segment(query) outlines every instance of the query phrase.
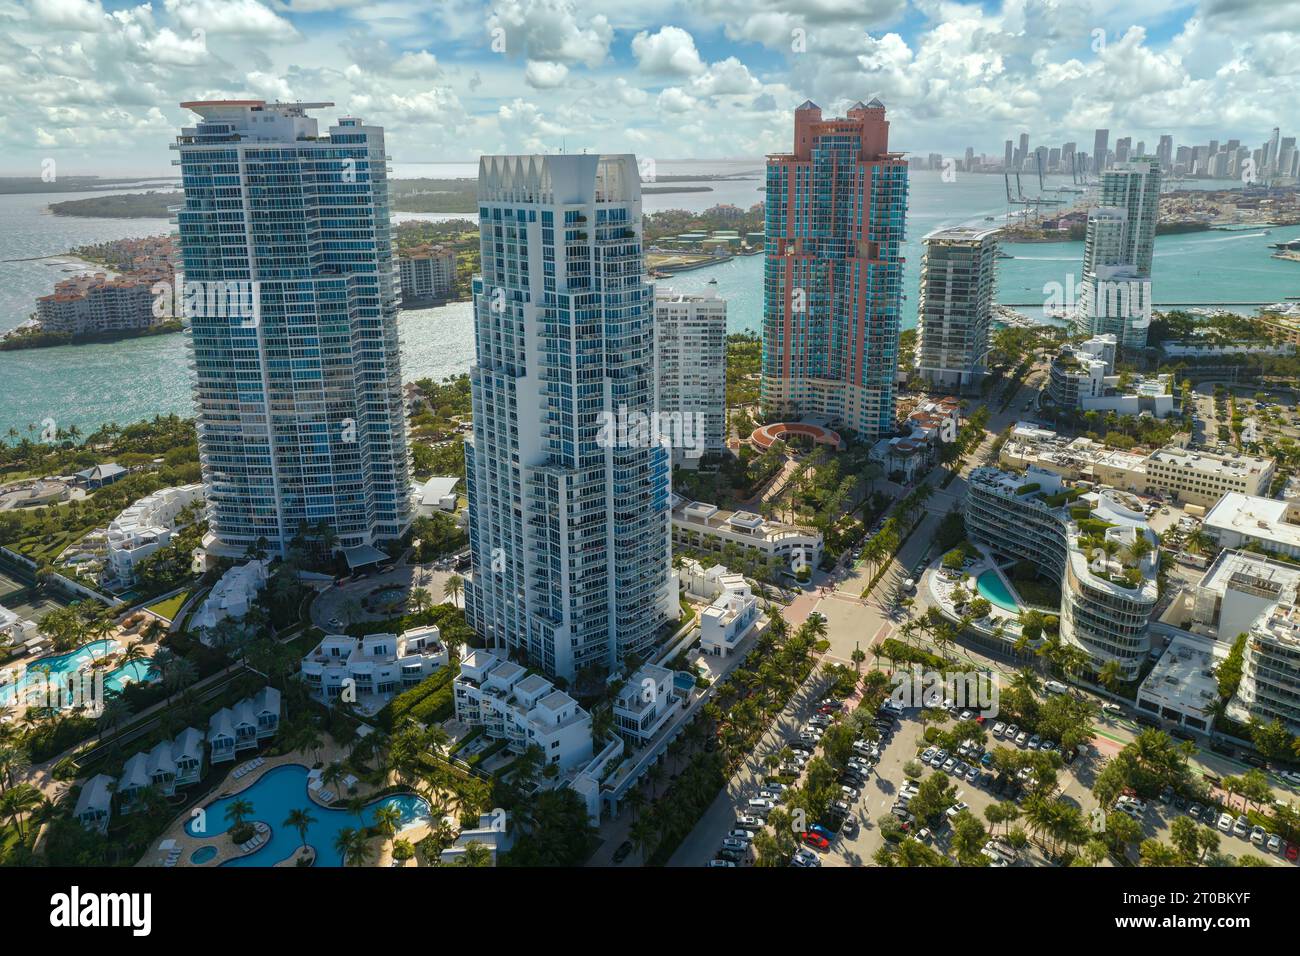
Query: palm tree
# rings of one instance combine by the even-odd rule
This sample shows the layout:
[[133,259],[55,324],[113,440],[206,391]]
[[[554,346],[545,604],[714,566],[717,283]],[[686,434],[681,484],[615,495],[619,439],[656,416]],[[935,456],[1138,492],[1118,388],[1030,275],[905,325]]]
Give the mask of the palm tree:
[[432,596],[427,588],[421,587],[416,587],[411,590],[409,597],[410,604],[415,613],[421,613],[431,607],[433,602]]
[[0,816],[8,817],[20,839],[24,834],[22,818],[30,814],[43,804],[44,800],[40,791],[30,784],[24,783],[10,788],[0,795]]
[[391,803],[377,808],[374,815],[376,829],[390,841],[394,839],[402,819],[401,811]]
[[282,825],[288,827],[292,827],[298,831],[303,848],[307,848],[306,836],[310,825],[317,822],[315,817],[311,815],[310,810],[304,809],[292,809]]
[[249,800],[241,798],[235,798],[227,807],[225,813],[225,818],[230,821],[233,827],[237,827],[243,824],[244,818],[252,814],[254,810],[254,806]]
[[369,853],[368,842],[365,835],[350,827],[345,827],[338,832],[333,845],[335,850],[342,859],[344,867],[350,864],[360,865]]
[[464,588],[464,580],[460,575],[452,574],[447,580],[443,588],[444,597],[449,598],[452,604],[456,605],[461,594]]

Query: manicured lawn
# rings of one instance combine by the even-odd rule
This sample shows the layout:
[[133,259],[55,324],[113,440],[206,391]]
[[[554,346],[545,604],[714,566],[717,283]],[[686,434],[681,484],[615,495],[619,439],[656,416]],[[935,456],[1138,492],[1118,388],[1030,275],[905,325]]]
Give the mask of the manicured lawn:
[[190,595],[190,591],[187,589],[163,601],[148,606],[146,609],[171,622]]

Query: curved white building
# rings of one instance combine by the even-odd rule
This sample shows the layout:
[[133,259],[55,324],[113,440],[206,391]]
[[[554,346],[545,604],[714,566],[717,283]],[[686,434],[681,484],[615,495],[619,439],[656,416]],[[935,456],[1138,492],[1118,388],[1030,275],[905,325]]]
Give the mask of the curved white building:
[[[1083,493],[1067,488],[1058,475],[1031,467],[1025,475],[989,467],[972,471],[966,508],[967,536],[998,555],[1031,562],[1061,586],[1060,638],[1088,653],[1095,671],[1113,659],[1120,663],[1125,681],[1135,679],[1149,650],[1148,623],[1158,598],[1158,543],[1135,500],[1130,504],[1127,494],[1107,489]],[[1151,552],[1135,559],[1129,550],[1140,535],[1146,539]],[[1097,542],[1114,541],[1117,553],[1109,557]]]

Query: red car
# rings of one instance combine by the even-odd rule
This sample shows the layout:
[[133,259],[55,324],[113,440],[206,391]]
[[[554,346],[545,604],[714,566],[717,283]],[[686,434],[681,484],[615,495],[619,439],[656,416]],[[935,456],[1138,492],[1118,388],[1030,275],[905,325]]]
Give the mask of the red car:
[[1296,862],[1300,856],[1300,849],[1294,844],[1289,843],[1286,847],[1285,853],[1286,857],[1289,861]]
[[829,847],[829,841],[824,837],[814,832],[802,832],[801,837],[803,842],[819,850],[826,851]]

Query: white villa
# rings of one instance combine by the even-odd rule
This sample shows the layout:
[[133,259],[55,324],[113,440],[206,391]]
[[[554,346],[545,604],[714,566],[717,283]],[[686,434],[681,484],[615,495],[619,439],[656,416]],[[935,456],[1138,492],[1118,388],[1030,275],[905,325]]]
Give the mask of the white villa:
[[198,782],[201,777],[204,757],[202,732],[190,726],[172,740],[162,741],[146,752],[137,753],[127,760],[116,788],[121,812],[127,813],[135,811],[140,793],[151,786],[166,796],[171,796],[178,788]]
[[614,726],[618,733],[631,742],[638,743],[652,739],[682,703],[682,697],[676,693],[673,683],[673,671],[658,665],[645,664],[630,677],[613,702]]
[[278,730],[281,710],[280,692],[268,685],[252,697],[244,699],[230,708],[221,709],[210,717],[207,739],[210,749],[210,759],[213,764],[234,760],[239,752],[256,748],[261,741],[274,736]]
[[198,630],[204,643],[210,644],[209,631],[226,618],[242,618],[256,602],[257,596],[265,586],[268,576],[268,560],[254,560],[228,570],[211,590],[190,623],[191,628]]
[[105,774],[100,774],[87,780],[83,786],[74,810],[74,816],[83,827],[102,833],[106,832],[112,809],[112,798],[115,782],[113,778]]
[[692,559],[684,559],[680,574],[689,596],[707,600],[712,599],[712,604],[701,613],[700,620],[701,653],[722,658],[731,653],[751,631],[760,618],[758,601],[742,574],[731,572],[723,565],[715,565],[705,571],[700,563]]
[[593,751],[591,715],[571,697],[539,674],[530,674],[527,669],[488,650],[479,648],[472,651],[462,660],[459,675],[454,682],[454,700],[457,719],[470,725],[482,726],[490,738],[509,741],[509,749],[520,754],[530,745],[541,747],[546,764],[556,764],[563,773],[591,760]]
[[140,499],[120,513],[108,526],[106,535],[107,545],[107,568],[116,580],[127,584],[134,579],[134,570],[138,562],[169,544],[179,516],[188,507],[203,500],[203,485],[196,483],[162,489]]
[[344,702],[360,704],[364,709],[377,709],[402,690],[416,685],[448,662],[448,648],[442,643],[438,626],[429,626],[407,631],[402,634],[376,633],[357,638],[344,635],[328,635],[301,661],[302,678],[319,701],[328,704],[342,696],[349,680],[353,692]]

